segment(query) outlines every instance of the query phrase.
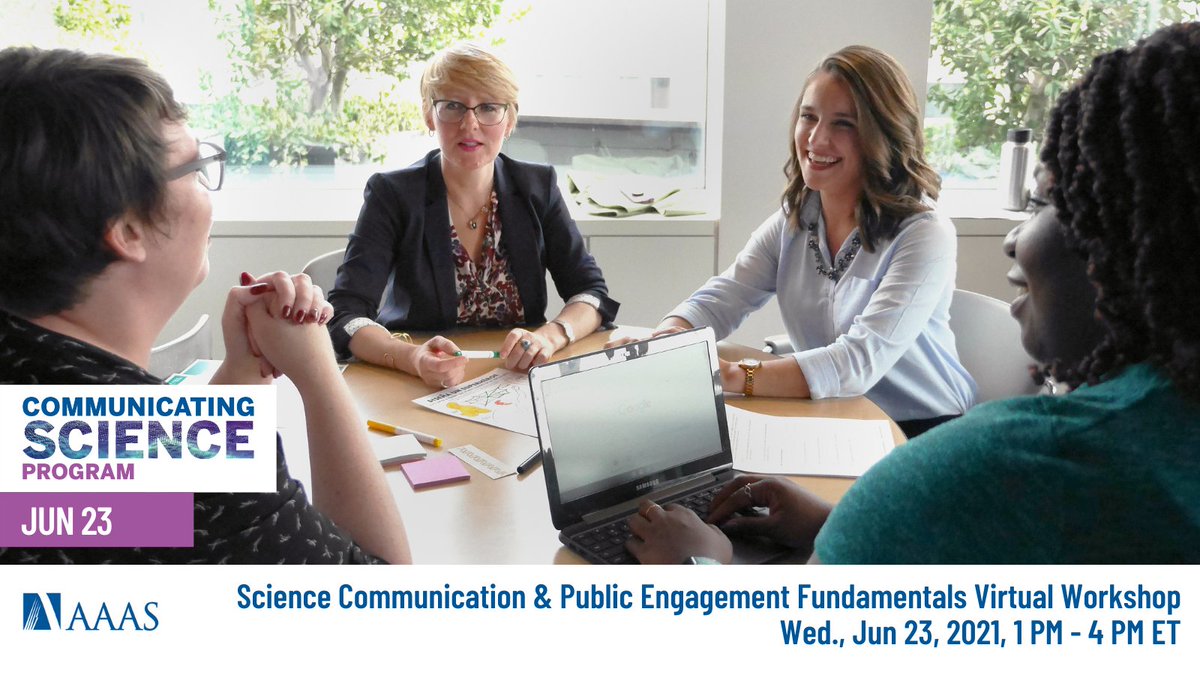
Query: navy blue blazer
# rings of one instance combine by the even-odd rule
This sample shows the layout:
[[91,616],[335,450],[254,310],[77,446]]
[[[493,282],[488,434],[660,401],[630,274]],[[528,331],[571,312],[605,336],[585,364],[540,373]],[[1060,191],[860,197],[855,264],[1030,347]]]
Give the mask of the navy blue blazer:
[[[340,355],[349,356],[349,337],[344,330],[345,323],[357,317],[371,317],[391,330],[441,331],[456,327],[458,302],[451,244],[447,192],[440,166],[440,151],[435,150],[408,168],[374,175],[367,182],[362,209],[329,298],[336,312],[329,325],[334,346]],[[516,161],[500,153],[495,160],[494,181],[503,236],[502,243],[529,325],[544,324],[547,303],[546,270],[550,272],[559,295],[565,300],[578,293],[588,293],[602,300],[599,312],[606,326],[614,320],[619,304],[610,298],[600,269],[588,251],[557,186],[555,172],[552,166]]]

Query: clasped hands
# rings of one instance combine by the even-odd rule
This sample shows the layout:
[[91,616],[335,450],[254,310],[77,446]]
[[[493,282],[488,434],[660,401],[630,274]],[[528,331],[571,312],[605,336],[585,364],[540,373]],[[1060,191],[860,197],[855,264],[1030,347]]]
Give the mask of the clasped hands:
[[[626,548],[643,564],[679,564],[694,556],[708,557],[727,564],[732,560],[732,545],[727,534],[761,536],[793,548],[808,550],[832,509],[829,504],[790,481],[777,477],[742,475],[731,481],[714,497],[708,517],[704,521],[694,512],[675,503],[664,508],[650,501],[641,502],[638,513],[629,518],[628,523],[633,536],[626,542]],[[757,507],[767,507],[766,516],[744,514]]]
[[284,272],[275,272],[258,277],[243,272],[241,285],[230,290],[221,320],[226,352],[226,357],[213,382],[249,383],[269,381],[274,376],[286,374],[294,381],[323,366],[332,367],[336,365],[328,333],[324,326],[333,315],[333,308],[324,298],[322,291],[304,274],[290,275]]

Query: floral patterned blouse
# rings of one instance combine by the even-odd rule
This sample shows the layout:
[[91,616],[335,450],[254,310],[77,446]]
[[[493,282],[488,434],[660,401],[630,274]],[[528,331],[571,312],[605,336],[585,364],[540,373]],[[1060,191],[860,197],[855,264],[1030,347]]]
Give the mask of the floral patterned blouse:
[[491,195],[491,205],[485,225],[484,239],[479,264],[473,263],[452,224],[450,230],[452,250],[456,268],[456,288],[459,299],[457,321],[459,325],[481,326],[502,325],[515,325],[524,323],[524,309],[502,245],[502,227],[497,214],[498,199],[494,190]]

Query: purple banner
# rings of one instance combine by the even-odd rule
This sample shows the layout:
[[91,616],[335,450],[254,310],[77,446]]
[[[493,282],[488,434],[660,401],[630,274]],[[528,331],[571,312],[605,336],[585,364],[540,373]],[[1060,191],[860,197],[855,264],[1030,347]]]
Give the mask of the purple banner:
[[193,543],[193,495],[189,493],[0,493],[0,547],[34,548],[103,547],[191,547]]

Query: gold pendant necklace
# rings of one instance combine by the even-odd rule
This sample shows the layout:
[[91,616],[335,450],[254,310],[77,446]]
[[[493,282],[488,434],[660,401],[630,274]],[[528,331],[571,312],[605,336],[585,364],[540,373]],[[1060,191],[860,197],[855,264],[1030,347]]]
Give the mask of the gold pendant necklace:
[[[489,197],[479,209],[472,215],[468,217],[468,227],[472,230],[477,230],[479,226],[479,221],[488,217],[490,213],[492,190],[489,190]],[[460,203],[448,194],[447,196],[453,204],[457,206],[461,211],[465,212],[466,210]]]
[[489,203],[485,202],[485,203],[477,213],[476,211],[475,217],[469,220],[469,226],[471,230],[478,230],[478,221],[480,216],[485,220],[488,216],[488,210]]

